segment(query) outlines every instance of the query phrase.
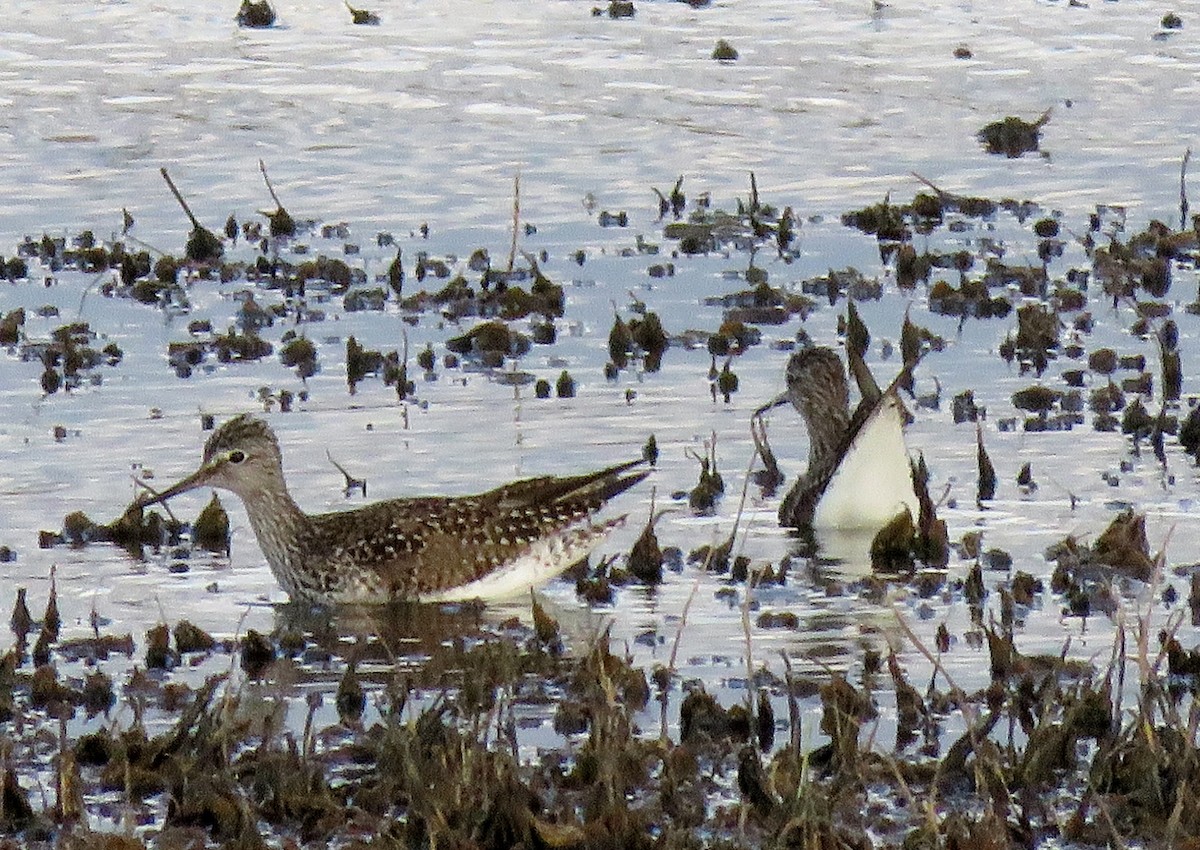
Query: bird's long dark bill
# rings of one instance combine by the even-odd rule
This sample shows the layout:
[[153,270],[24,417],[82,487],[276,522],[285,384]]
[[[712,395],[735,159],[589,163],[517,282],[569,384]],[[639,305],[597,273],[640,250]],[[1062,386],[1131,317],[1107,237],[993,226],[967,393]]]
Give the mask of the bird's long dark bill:
[[755,410],[751,418],[758,418],[770,410],[776,407],[788,404],[790,400],[788,395],[785,391],[771,401]]
[[146,498],[139,499],[138,504],[144,506],[164,502],[172,497],[204,485],[212,473],[207,467],[202,467],[195,472],[172,485],[166,489]]

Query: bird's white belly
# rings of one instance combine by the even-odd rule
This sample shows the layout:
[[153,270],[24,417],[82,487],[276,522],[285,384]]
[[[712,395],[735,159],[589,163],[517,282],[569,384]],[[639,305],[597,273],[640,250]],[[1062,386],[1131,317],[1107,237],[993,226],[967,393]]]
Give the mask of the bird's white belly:
[[547,582],[584,557],[614,528],[624,522],[624,516],[596,525],[589,522],[531,544],[527,551],[503,566],[469,583],[420,596],[420,602],[451,602],[477,600],[488,601],[502,599],[525,593]]
[[813,526],[817,529],[878,529],[907,508],[915,521],[919,514],[919,505],[913,486],[911,469],[903,434],[903,419],[898,400],[889,394],[881,402],[857,434],[817,504],[813,516]]

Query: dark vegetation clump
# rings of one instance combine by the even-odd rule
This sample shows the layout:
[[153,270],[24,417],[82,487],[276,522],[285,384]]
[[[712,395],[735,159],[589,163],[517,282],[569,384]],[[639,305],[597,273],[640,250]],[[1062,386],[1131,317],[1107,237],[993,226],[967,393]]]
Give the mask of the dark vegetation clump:
[[[81,657],[134,652],[130,638],[97,632],[85,638],[46,637],[47,660],[37,667],[15,650],[0,658],[0,706],[6,720],[52,729],[76,714],[110,715],[97,725],[70,724],[47,738],[61,776],[58,795],[30,793],[25,759],[6,766],[2,829],[25,846],[48,846],[48,825],[59,820],[54,846],[86,846],[88,817],[115,791],[131,806],[146,807],[160,841],[260,842],[260,830],[312,843],[352,846],[365,832],[448,846],[652,847],[651,832],[678,847],[717,839],[734,847],[753,834],[758,846],[867,847],[881,838],[896,846],[998,846],[991,837],[1019,832],[1034,818],[1040,836],[1060,842],[1093,843],[1105,836],[1156,846],[1200,829],[1200,813],[1180,804],[1199,776],[1191,753],[1187,714],[1177,703],[1200,674],[1198,655],[1171,635],[1129,635],[1121,643],[1151,655],[1112,658],[1112,668],[1023,652],[1001,620],[977,626],[992,684],[972,693],[938,679],[919,690],[895,653],[866,652],[861,682],[840,673],[754,677],[748,697],[729,702],[663,664],[645,671],[613,651],[608,634],[567,649],[558,623],[534,600],[532,626],[506,624],[481,633],[453,611],[443,628],[457,635],[402,671],[367,676],[359,661],[340,656],[337,637],[283,623],[274,635],[248,630],[239,644],[217,639],[185,620],[148,629],[144,654],[124,681],[98,670],[77,681],[59,671]],[[1083,610],[1087,563],[1119,565],[1145,554],[1144,525],[1122,514],[1085,556],[1068,540],[1058,554],[1068,589],[1048,589]],[[279,693],[294,655],[322,656],[336,670],[306,684],[297,729],[283,725]],[[552,749],[520,759],[518,718],[548,711],[555,734],[571,740],[571,759]],[[1049,590],[1026,572],[1017,571],[998,588],[1004,610],[1035,605]],[[236,652],[248,679],[217,671],[186,686],[178,680],[191,659]],[[123,699],[156,706],[159,724],[113,722]],[[795,613],[762,611],[755,618],[761,629],[798,629]],[[1113,689],[1116,667],[1140,670],[1132,702]],[[910,809],[906,801],[937,792],[959,802],[932,812]],[[662,701],[671,722],[660,730],[640,728],[651,700]],[[880,742],[871,733],[885,711],[895,726],[895,741]],[[1021,807],[994,807],[998,795],[1013,800],[1032,790]],[[811,713],[820,734],[809,740],[799,723]],[[149,847],[142,838],[124,837],[121,848]],[[1065,782],[1075,790],[1068,800],[1056,797]],[[942,652],[977,652],[945,643]],[[880,802],[893,812],[881,820]]]
[[276,18],[276,14],[268,0],[243,0],[236,17],[239,26],[250,28],[267,28],[274,25]]
[[730,404],[734,393],[738,391],[741,381],[731,367],[732,358],[727,358],[712,386],[713,393],[722,397],[725,404]]
[[842,214],[842,223],[870,235],[875,235],[879,240],[901,242],[911,238],[911,231],[906,224],[903,207],[892,205],[886,197],[881,203]]
[[965,279],[959,287],[955,287],[946,281],[939,279],[931,287],[929,293],[929,302],[931,311],[943,315],[970,317],[983,319],[1007,317],[1012,309],[1012,302],[1003,295],[991,295],[985,281],[974,279]]
[[806,295],[774,288],[763,279],[752,289],[744,290],[721,296],[710,296],[705,299],[705,305],[725,307],[723,323],[733,327],[741,325],[777,325],[785,323],[795,315],[803,319],[816,309],[816,302]]
[[[669,196],[658,192],[660,217],[670,213],[676,219],[662,228],[663,239],[677,241],[677,255],[691,256],[715,252],[725,246],[734,246],[740,249],[765,247],[777,253],[782,260],[790,263],[794,258],[794,241],[797,224],[795,214],[788,206],[782,211],[761,199],[755,175],[751,171],[749,197],[738,199],[736,211],[730,212],[711,208],[706,195],[693,199],[692,213],[682,220],[688,208],[688,200],[682,189],[683,177],[679,178]],[[660,274],[675,267],[663,265]]]
[[228,554],[230,550],[230,519],[215,492],[209,502],[193,523],[191,536],[194,545],[210,551]]
[[530,352],[531,342],[527,336],[511,329],[505,322],[494,320],[478,324],[464,335],[449,339],[446,343],[447,349],[454,353],[478,359],[485,365],[499,367],[507,357],[520,357]]
[[575,397],[576,391],[576,383],[567,370],[563,370],[556,381],[555,388],[555,393],[558,398],[571,398]]
[[637,580],[648,585],[656,585],[661,583],[663,579],[664,556],[653,526],[663,514],[652,514],[646,525],[629,552],[626,564],[627,571]]
[[705,455],[690,453],[699,465],[699,478],[696,485],[687,495],[689,507],[696,515],[708,515],[714,513],[717,500],[724,494],[725,488],[724,480],[717,468],[715,439],[706,444]]
[[592,14],[597,17],[605,15],[612,19],[618,19],[631,18],[635,16],[636,12],[635,6],[632,0],[611,0],[606,9],[595,7],[592,10]]
[[1012,116],[991,123],[982,128],[977,135],[980,141],[989,153],[1002,154],[1010,158],[1016,158],[1027,152],[1038,151],[1042,127],[1050,121],[1050,110],[1033,122],[1027,122],[1020,118]]
[[219,334],[214,336],[211,342],[211,349],[215,351],[218,360],[223,363],[250,360],[257,360],[270,355],[273,351],[273,346],[252,330],[239,335],[234,328],[230,328],[224,335]]
[[117,366],[123,359],[124,353],[114,341],[100,348],[96,333],[87,322],[75,322],[60,326],[52,330],[48,341],[34,340],[24,334],[26,317],[24,308],[18,308],[0,319],[0,345],[19,346],[21,360],[41,363],[43,369],[42,388],[48,395],[63,389],[70,391],[80,388],[85,382],[97,385],[104,380],[99,368]]
[[[159,170],[169,188],[192,225],[192,229],[187,240],[185,251],[187,259],[197,264],[210,265],[219,261],[224,252],[224,246],[219,237],[200,223],[175,185],[165,167]],[[243,0],[243,9],[249,4],[248,0]],[[269,7],[264,0],[261,5]]]
[[731,62],[736,61],[739,57],[738,51],[729,42],[724,39],[719,39],[716,44],[712,52],[712,59],[724,62]]
[[326,283],[334,294],[344,294],[352,285],[365,283],[365,275],[359,270],[352,268],[343,260],[322,255],[313,260],[307,261],[296,267],[293,278],[301,290],[315,281]]
[[[405,310],[422,311],[437,306],[446,317],[456,320],[471,317],[484,317],[513,321],[537,315],[548,321],[561,317],[565,310],[565,293],[563,287],[553,281],[543,273],[536,257],[526,256],[527,266],[517,266],[507,271],[492,268],[482,249],[476,252],[476,261],[467,269],[480,275],[474,284],[462,273],[452,276],[450,266],[423,253],[418,254],[414,276],[419,283],[431,276],[447,282],[440,290],[433,292],[423,289],[402,299],[401,305]],[[526,289],[521,283],[531,281]]]
[[381,18],[377,13],[362,9],[353,8],[347,1],[346,5],[352,17],[352,22],[356,25],[360,25],[377,26],[381,24]]
[[283,344],[280,350],[280,361],[285,366],[295,368],[298,376],[305,379],[314,375],[318,369],[316,345],[306,337],[294,335],[290,330],[283,338]]
[[1000,347],[1000,355],[1009,361],[1016,359],[1020,364],[1022,372],[1031,368],[1038,376],[1044,372],[1060,347],[1060,321],[1056,313],[1049,307],[1039,303],[1024,305],[1017,310],[1017,332],[1006,337]]
[[358,384],[369,374],[377,373],[383,368],[384,358],[381,352],[377,351],[364,349],[352,334],[347,340],[346,347],[346,359],[347,381],[351,395],[355,393]]
[[[276,209],[272,211],[267,211],[262,214],[268,217],[270,237],[277,239],[287,239],[296,235],[297,229],[296,222],[283,206],[267,174],[264,161],[259,160],[260,169],[269,192],[276,205]],[[231,228],[232,216],[226,227],[227,238],[236,238],[236,222]],[[229,235],[231,230],[233,235]]]
[[653,312],[646,312],[643,316],[633,318],[627,323],[618,316],[614,318],[614,323],[610,332],[608,342],[610,362],[618,371],[628,368],[631,356],[639,358],[645,372],[657,372],[661,367],[662,358],[670,343],[669,339],[657,314]]
[[185,525],[173,519],[165,518],[154,509],[144,514],[141,507],[135,504],[113,522],[99,525],[81,512],[74,512],[64,517],[62,530],[58,532],[41,531],[39,537],[39,547],[46,548],[57,545],[83,546],[99,542],[112,542],[140,556],[144,547],[158,548],[179,545]]

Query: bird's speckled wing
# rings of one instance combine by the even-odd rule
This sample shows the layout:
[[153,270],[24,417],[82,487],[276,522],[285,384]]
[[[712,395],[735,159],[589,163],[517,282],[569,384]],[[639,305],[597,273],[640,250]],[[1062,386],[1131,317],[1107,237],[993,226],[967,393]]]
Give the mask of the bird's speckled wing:
[[[620,473],[634,464],[624,464],[601,472],[566,478],[538,478],[515,482],[474,497],[404,499],[381,502],[351,511],[330,513],[313,517],[311,551],[312,563],[329,563],[334,574],[328,577],[335,595],[345,598],[378,596],[407,599],[444,595],[446,590],[475,582],[529,552],[534,545],[587,520],[607,499],[646,477],[644,472],[621,477]],[[363,585],[359,593],[352,585],[355,581]]]

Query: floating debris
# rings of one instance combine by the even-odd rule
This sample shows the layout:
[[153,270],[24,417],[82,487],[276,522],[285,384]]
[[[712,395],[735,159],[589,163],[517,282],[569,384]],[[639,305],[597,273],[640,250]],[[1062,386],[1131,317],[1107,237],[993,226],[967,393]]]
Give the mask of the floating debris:
[[864,233],[874,235],[881,241],[889,241],[904,242],[911,238],[911,232],[905,222],[905,209],[890,203],[890,197],[886,197],[883,201],[877,204],[843,214],[841,218],[843,224],[857,229]]
[[929,303],[931,311],[943,315],[960,316],[984,319],[1007,317],[1012,309],[1012,302],[1002,295],[991,296],[986,283],[981,280],[964,280],[960,287],[956,288],[946,281],[939,278],[931,287],[929,293]]
[[633,343],[641,353],[643,367],[647,373],[659,372],[663,356],[671,343],[658,315],[653,311],[645,313],[642,318],[630,320],[629,331]]
[[350,394],[355,394],[357,386],[368,374],[377,373],[384,367],[384,356],[378,351],[367,351],[358,342],[352,334],[347,340],[346,347],[346,359],[347,381]]
[[373,287],[369,289],[350,289],[342,299],[342,310],[351,313],[356,313],[371,309],[375,312],[383,312],[388,303],[388,294],[379,287]]
[[1015,337],[1010,334],[1000,346],[1000,355],[1008,360],[1018,359],[1023,369],[1032,368],[1038,376],[1043,374],[1060,345],[1059,337],[1060,323],[1058,316],[1048,306],[1038,303],[1022,305],[1017,311],[1018,323]]

